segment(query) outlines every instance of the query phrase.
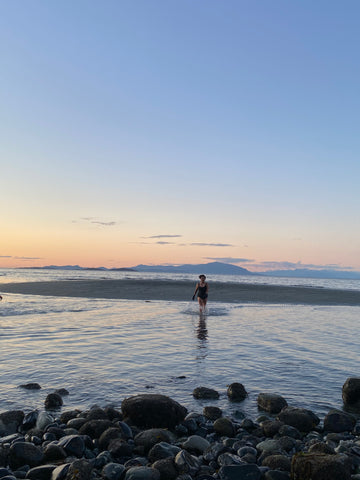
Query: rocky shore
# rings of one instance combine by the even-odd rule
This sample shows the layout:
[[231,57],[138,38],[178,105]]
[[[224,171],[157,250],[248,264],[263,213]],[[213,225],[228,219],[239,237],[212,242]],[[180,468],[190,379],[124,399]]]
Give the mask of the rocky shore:
[[[271,393],[260,393],[257,398],[259,417],[255,419],[226,417],[218,407],[209,405],[200,412],[188,412],[184,406],[164,395],[137,395],[124,399],[120,409],[95,406],[85,411],[76,410],[62,411],[64,389],[47,395],[44,410],[25,413],[21,411],[7,411],[0,414],[0,480],[32,479],[38,480],[227,480],[360,480],[360,378],[348,378],[343,386],[344,410],[331,410],[322,420],[310,410],[289,406],[282,396]],[[247,396],[245,387],[238,382],[228,386],[227,393],[231,401],[240,402]],[[218,398],[218,392],[207,387],[199,387],[192,392],[195,398],[212,400]],[[20,386],[29,390],[41,387],[34,383]]]

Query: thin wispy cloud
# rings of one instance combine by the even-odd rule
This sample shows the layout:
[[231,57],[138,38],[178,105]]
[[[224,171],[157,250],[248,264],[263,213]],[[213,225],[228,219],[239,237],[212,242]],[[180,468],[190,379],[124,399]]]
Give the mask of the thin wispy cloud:
[[255,261],[252,259],[241,258],[235,257],[203,257],[204,259],[216,261],[220,262],[233,264],[233,263],[237,264],[238,263],[252,263]]
[[140,238],[148,239],[152,239],[169,238],[178,238],[182,237],[182,235],[176,234],[159,234],[161,235],[144,236]]
[[95,217],[82,217],[78,220],[73,220],[72,223],[89,224],[98,225],[96,226],[105,227],[111,227],[123,222],[113,221],[108,221],[104,219],[100,219]]
[[10,255],[0,255],[0,258],[14,258]]
[[194,242],[189,244],[191,246],[198,246],[202,247],[206,246],[217,247],[233,247],[235,246],[231,244],[221,243],[208,243],[198,242]]
[[44,258],[42,257],[31,257],[17,256],[13,256],[15,257],[11,257],[17,260],[31,261],[32,260],[41,260]]

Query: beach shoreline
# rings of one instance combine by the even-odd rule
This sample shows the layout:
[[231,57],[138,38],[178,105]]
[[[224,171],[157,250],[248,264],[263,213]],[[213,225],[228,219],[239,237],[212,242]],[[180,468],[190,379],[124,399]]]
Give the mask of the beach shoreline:
[[[77,280],[43,281],[15,283],[5,283],[0,286],[2,293],[64,297],[73,297],[153,301],[161,300],[170,301],[190,301],[195,288],[195,282],[185,281],[151,280],[137,279],[128,279],[104,280]],[[209,300],[214,302],[227,303],[249,303],[317,305],[328,306],[344,305],[349,306],[360,306],[360,291],[331,289],[312,287],[261,285],[256,284],[211,282],[209,286]]]

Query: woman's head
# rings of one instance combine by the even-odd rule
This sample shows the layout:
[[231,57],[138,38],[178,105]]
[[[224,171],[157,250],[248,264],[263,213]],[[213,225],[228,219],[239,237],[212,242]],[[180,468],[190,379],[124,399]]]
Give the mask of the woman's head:
[[207,277],[203,274],[199,275],[199,277],[200,280],[205,280],[206,278]]

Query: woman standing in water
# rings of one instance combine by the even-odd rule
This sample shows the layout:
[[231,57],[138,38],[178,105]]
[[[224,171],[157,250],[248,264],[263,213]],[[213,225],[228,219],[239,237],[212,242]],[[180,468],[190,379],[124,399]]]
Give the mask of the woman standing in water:
[[208,283],[204,280],[206,280],[206,275],[202,274],[199,276],[200,282],[197,283],[193,297],[193,301],[195,298],[197,292],[200,311],[200,313],[204,312],[205,311],[208,295],[208,288],[209,290]]

